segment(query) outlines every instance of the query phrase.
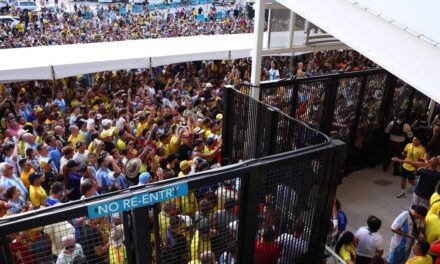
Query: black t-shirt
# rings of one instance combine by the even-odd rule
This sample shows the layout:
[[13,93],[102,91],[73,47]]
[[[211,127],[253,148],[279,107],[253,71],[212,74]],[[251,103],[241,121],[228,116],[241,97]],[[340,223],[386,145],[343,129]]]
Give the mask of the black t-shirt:
[[113,142],[109,141],[111,142],[104,141],[104,150],[108,152],[108,153],[112,153],[111,152],[115,147],[116,149],[116,147]]
[[186,144],[183,144],[179,146],[178,151],[178,156],[180,161],[187,160],[189,160],[192,152],[192,148]]
[[415,173],[420,176],[419,182],[417,184],[415,189],[415,193],[420,197],[425,199],[429,199],[434,192],[438,181],[440,180],[440,173],[436,171],[428,169],[420,169]]
[[96,228],[90,226],[86,224],[82,229],[80,243],[83,249],[84,254],[86,257],[89,264],[100,263],[104,263],[105,259],[104,257],[100,256],[97,255],[95,251],[95,246],[101,246],[102,244],[102,239],[100,231]]

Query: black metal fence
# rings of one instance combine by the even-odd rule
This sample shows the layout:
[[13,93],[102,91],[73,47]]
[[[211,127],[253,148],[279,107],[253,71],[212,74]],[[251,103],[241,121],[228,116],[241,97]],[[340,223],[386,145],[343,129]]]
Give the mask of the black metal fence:
[[[184,177],[175,178],[143,186],[138,186],[125,190],[0,219],[0,263],[206,263],[210,263],[214,260],[221,263],[281,263],[319,263],[322,259],[336,187],[339,181],[344,144],[340,141],[332,141],[324,135],[281,113],[233,89],[227,89],[226,93],[224,139],[233,160],[247,160],[229,166]],[[173,196],[141,207],[136,205],[164,194]],[[176,195],[178,188],[188,189],[183,196]],[[120,212],[119,206],[134,206]],[[97,211],[103,213],[96,218]]]
[[[275,81],[260,84],[260,95],[261,101],[272,106],[305,123],[312,128],[321,131],[333,139],[339,139],[346,143],[345,164],[345,172],[364,167],[376,165],[382,161],[381,153],[383,149],[386,136],[383,132],[387,123],[394,119],[397,113],[402,111],[407,114],[408,122],[412,122],[418,112],[427,110],[428,100],[425,96],[391,74],[382,69],[369,70],[354,72],[343,72],[335,74],[297,79]],[[365,157],[375,157],[375,159],[369,159],[368,164],[364,164]]]

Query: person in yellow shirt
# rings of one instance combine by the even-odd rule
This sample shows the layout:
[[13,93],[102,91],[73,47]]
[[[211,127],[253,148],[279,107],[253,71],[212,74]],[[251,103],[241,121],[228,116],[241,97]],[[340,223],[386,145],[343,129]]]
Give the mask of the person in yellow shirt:
[[340,238],[335,248],[335,252],[348,264],[352,264],[356,263],[356,259],[355,242],[355,238],[352,232],[348,231],[346,231]]
[[426,241],[424,240],[420,240],[415,244],[413,248],[414,256],[408,259],[406,263],[407,264],[432,264],[433,260],[431,256],[427,254],[430,248],[430,244]]
[[29,175],[35,172],[31,165],[31,162],[27,160],[24,160],[23,167],[22,171],[20,175],[20,178],[27,189],[29,189],[30,188]]
[[432,214],[437,215],[440,211],[440,185],[438,185],[437,188],[436,192],[432,194],[432,195],[429,202],[430,206],[430,208],[427,215],[428,216]]
[[173,134],[170,139],[169,146],[169,154],[176,154],[180,145],[182,137],[185,131],[185,129],[179,129],[177,134],[175,133],[178,128],[178,126],[177,125],[173,125],[171,129],[171,130]]
[[199,260],[201,252],[202,253],[208,251],[212,251],[212,246],[211,239],[212,235],[208,220],[206,218],[200,220],[198,230],[196,230],[193,237],[191,241],[190,248],[191,260],[194,261]]
[[21,18],[19,22],[19,24],[18,22],[16,26],[18,33],[19,31],[19,35],[22,36],[23,36],[25,31],[25,27],[23,22]]
[[74,125],[73,125],[69,127],[69,130],[71,134],[68,139],[72,146],[76,146],[76,143],[81,140],[85,140],[83,135],[80,132],[78,126]]
[[141,115],[140,117],[139,115],[139,124],[137,125],[136,132],[136,136],[138,137],[142,136],[142,133],[144,129],[148,129],[149,127],[149,125],[147,121],[147,117],[145,115]]
[[123,241],[124,240],[123,225],[118,225],[110,231],[110,236],[109,257],[109,263],[112,264],[121,264],[125,263],[126,259],[126,250]]
[[[403,155],[405,157],[405,161],[415,161],[413,162],[423,161],[425,154],[425,148],[421,144],[420,138],[413,137],[412,143],[407,144],[404,150]],[[401,192],[395,197],[400,198],[405,196],[405,189],[407,180],[412,186],[409,191],[413,191],[415,186],[415,172],[417,168],[409,163],[404,162],[402,166],[401,173]]]
[[33,173],[31,174],[30,174],[28,179],[30,184],[29,193],[30,199],[32,204],[34,208],[38,208],[41,206],[46,206],[46,202],[47,194],[45,190],[43,188],[40,183],[40,179],[43,175],[39,173]]
[[440,213],[436,215],[435,214],[427,215],[425,219],[425,237],[426,241],[430,244],[440,239]]

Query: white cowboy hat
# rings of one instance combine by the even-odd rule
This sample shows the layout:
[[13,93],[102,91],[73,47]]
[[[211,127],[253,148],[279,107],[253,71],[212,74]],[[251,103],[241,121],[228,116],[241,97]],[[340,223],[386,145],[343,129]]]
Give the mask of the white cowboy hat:
[[128,160],[124,167],[125,173],[125,175],[129,178],[135,178],[138,176],[140,168],[141,168],[142,162],[139,158],[135,158]]

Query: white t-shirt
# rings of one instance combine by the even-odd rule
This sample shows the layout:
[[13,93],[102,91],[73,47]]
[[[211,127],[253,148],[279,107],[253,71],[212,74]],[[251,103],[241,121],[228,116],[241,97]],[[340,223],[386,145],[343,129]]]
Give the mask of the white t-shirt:
[[123,129],[125,125],[126,121],[123,117],[121,117],[117,120],[116,124],[116,128],[117,127],[119,131]]
[[[413,235],[414,227],[409,211],[405,210],[395,219],[391,226],[391,229],[398,229],[400,228],[403,232],[408,234]],[[393,233],[390,245],[390,251],[391,251],[398,247],[402,247],[402,246],[408,250],[410,250],[410,249],[412,245],[412,240],[405,237],[405,239],[406,243],[404,245],[400,245],[402,241],[403,237],[403,236]]]
[[95,125],[95,123],[94,119],[90,118],[88,119],[87,120],[87,130],[92,130]]
[[356,231],[355,235],[359,240],[358,244],[356,248],[356,254],[360,256],[371,258],[373,258],[376,254],[377,250],[383,250],[384,248],[384,243],[382,235],[378,232],[372,233],[369,231],[367,226],[363,226],[365,227],[361,227]]
[[67,165],[68,160],[63,156],[60,161],[60,172],[62,173],[63,168],[66,164]]
[[72,263],[75,257],[79,255],[80,256],[83,258],[85,258],[81,245],[77,243],[75,246],[75,249],[72,254],[66,254],[64,251],[64,250],[59,254],[57,259],[56,264],[68,264]]
[[300,258],[302,256],[301,255],[297,253],[299,252],[303,254],[307,253],[308,249],[308,247],[307,242],[299,238],[296,238],[294,235],[285,233],[279,236],[275,241],[276,243],[282,247],[280,258],[278,259],[278,263],[283,263],[283,264],[293,260],[296,258]]
[[[62,237],[65,236],[69,235],[73,235],[75,234],[75,230],[73,226],[69,223],[66,221],[62,221],[64,222],[61,222],[45,226],[44,228],[44,232],[49,235],[50,238],[52,242],[52,254],[57,255],[61,253],[63,249],[62,241]],[[66,262],[69,263],[71,262]]]
[[89,152],[88,150],[84,150],[86,151],[82,154],[78,152],[75,153],[73,157],[73,161],[74,160],[80,164],[81,166],[86,164],[87,159]]

